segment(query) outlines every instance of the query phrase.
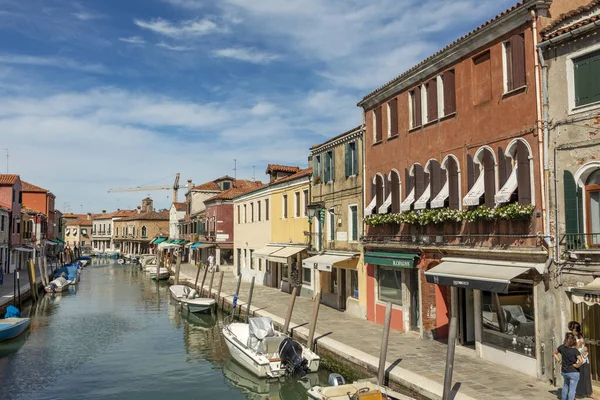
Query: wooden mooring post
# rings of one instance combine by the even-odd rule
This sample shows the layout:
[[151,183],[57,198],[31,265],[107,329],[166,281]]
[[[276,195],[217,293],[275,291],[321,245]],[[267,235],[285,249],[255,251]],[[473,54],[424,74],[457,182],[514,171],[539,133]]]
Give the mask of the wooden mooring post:
[[214,267],[211,272],[210,282],[209,284],[208,293],[207,297],[212,298],[212,290],[214,278],[215,271]]
[[292,291],[292,295],[289,306],[287,312],[285,322],[283,328],[283,333],[287,335],[291,319],[297,293],[297,286],[294,286]]
[[[221,271],[219,282],[219,283],[216,300],[218,304],[219,301],[222,287],[225,271]],[[218,305],[217,303],[217,307]]]
[[321,292],[319,292],[316,297],[314,301],[313,313],[311,319],[309,334],[307,341],[307,347],[312,351],[314,351],[314,338],[317,322],[320,303],[321,297]]
[[379,362],[378,379],[379,385],[385,385],[385,374],[386,368],[385,368],[390,329],[392,313],[392,302],[387,302],[386,310],[383,330]]
[[[204,272],[202,281],[201,286],[199,292],[201,297],[202,296],[204,295],[203,292],[204,285],[208,271],[208,266],[205,266],[205,270]],[[193,289],[197,289],[196,287]]]
[[178,285],[179,285],[180,272],[181,266],[181,250],[180,248],[177,252],[176,270],[175,275],[175,284]]
[[246,314],[248,318],[250,315],[250,311],[252,300],[254,285],[255,281],[255,277],[253,275],[251,282],[248,301]]
[[456,345],[457,327],[457,320],[456,316],[452,316],[450,322],[448,341],[447,354],[445,373],[444,379],[443,394],[442,400],[449,400],[451,395],[452,381],[454,362],[455,349]]
[[200,272],[200,268],[201,267],[197,266],[197,272],[194,285],[194,290],[197,290],[197,285],[199,277]]

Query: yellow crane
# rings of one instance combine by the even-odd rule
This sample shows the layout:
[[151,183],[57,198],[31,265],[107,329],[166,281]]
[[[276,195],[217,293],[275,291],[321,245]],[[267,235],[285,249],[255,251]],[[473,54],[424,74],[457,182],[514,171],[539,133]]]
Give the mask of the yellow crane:
[[180,186],[179,185],[180,175],[181,174],[177,173],[173,185],[171,186],[163,185],[165,186],[141,186],[125,188],[112,188],[108,190],[108,193],[127,192],[141,191],[160,190],[173,190],[173,203],[177,202],[177,197]]

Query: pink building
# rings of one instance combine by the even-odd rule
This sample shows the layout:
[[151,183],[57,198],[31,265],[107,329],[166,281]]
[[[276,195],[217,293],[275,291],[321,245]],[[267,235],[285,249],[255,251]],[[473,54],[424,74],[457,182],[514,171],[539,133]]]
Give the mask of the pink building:
[[22,184],[19,175],[13,174],[0,174],[0,205],[11,210],[9,221],[9,251],[2,263],[4,265],[9,265],[9,273],[22,266],[28,257],[27,253],[21,246],[21,234],[20,229],[22,197]]

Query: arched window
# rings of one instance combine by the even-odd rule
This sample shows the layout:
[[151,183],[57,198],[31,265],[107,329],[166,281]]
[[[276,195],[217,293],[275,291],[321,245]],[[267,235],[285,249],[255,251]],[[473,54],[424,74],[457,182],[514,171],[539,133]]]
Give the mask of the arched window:
[[507,147],[505,155],[505,162],[501,159],[499,160],[500,170],[500,175],[504,175],[506,178],[501,188],[495,196],[495,202],[499,204],[519,201],[520,204],[534,204],[533,177],[532,178],[533,169],[533,159],[531,156],[531,151],[528,143],[522,139],[514,139]]
[[494,207],[495,203],[494,197],[496,193],[496,160],[493,150],[487,146],[479,148],[473,159],[469,158],[468,170],[470,187],[469,191],[463,200],[464,206],[477,206],[483,204],[489,207]]
[[400,213],[401,195],[401,187],[400,176],[398,171],[394,169],[390,173],[389,178],[389,182],[391,198],[391,213]]
[[415,203],[415,199],[419,199],[422,195],[425,189],[424,180],[424,172],[423,168],[420,164],[416,163],[408,170],[405,169],[405,198],[400,207],[402,211],[409,211],[414,204]]
[[587,216],[586,221],[588,226],[586,226],[588,234],[591,234],[588,240],[588,244],[595,246],[600,246],[600,169],[597,169],[590,174],[586,181],[585,190],[586,196]]
[[146,226],[142,226],[141,231],[141,235],[143,238],[147,237],[147,230]]
[[375,177],[375,185],[376,205],[376,209],[378,213],[383,204],[385,200],[384,198],[385,192],[385,184],[384,179],[382,175],[378,173]]
[[439,191],[432,201],[430,206],[433,208],[437,208],[448,207],[452,209],[460,209],[460,172],[457,159],[452,155],[447,155],[443,161],[441,167],[442,185]]
[[422,209],[427,208],[429,202],[437,196],[442,188],[446,181],[446,177],[442,173],[441,167],[438,161],[434,159],[430,159],[426,164],[423,175],[423,181],[424,189],[422,194],[415,203],[414,208],[417,209]]

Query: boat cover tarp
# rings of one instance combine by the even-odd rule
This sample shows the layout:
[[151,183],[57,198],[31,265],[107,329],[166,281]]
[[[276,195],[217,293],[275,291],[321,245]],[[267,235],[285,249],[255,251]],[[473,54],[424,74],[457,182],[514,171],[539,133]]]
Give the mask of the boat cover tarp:
[[63,287],[68,285],[69,283],[69,281],[68,281],[62,277],[60,277],[50,282],[50,284],[53,284],[57,286],[58,287]]
[[4,317],[5,319],[12,318],[21,318],[21,314],[19,310],[16,307],[12,306],[8,306]]
[[63,273],[66,274],[66,279],[71,281],[74,280],[78,273],[79,267],[77,264],[67,264],[57,270],[54,276],[56,278],[60,277]]
[[247,347],[255,351],[259,350],[262,340],[266,337],[274,336],[275,332],[272,319],[267,317],[257,317],[255,318],[249,318],[249,336],[248,340]]

